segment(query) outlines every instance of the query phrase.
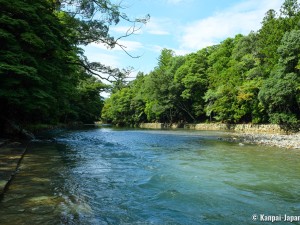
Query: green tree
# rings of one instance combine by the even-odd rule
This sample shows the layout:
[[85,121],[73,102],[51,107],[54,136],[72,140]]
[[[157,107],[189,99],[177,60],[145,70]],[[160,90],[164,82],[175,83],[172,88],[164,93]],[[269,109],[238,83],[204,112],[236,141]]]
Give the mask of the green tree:
[[297,0],[285,0],[285,1],[282,6],[280,10],[281,14],[284,16],[291,17],[295,16],[299,13],[300,9],[300,8],[299,4]]
[[[280,15],[273,10],[269,10],[262,22],[262,27],[257,33],[253,32],[246,36],[238,35],[233,38],[229,38],[218,44],[184,56],[175,56],[173,51],[166,49],[162,51],[158,61],[158,66],[147,75],[138,76],[137,80],[116,91],[113,96],[114,100],[107,100],[106,105],[115,109],[107,110],[112,119],[117,117],[124,121],[137,123],[146,121],[173,122],[185,121],[189,122],[200,121],[207,119],[230,123],[239,123],[243,122],[262,123],[267,122],[278,123],[288,128],[297,128],[300,118],[300,93],[299,75],[300,65],[300,38],[299,24],[300,18],[299,5],[296,0],[286,0],[281,8]],[[126,112],[122,118],[115,114],[122,105],[127,100]],[[115,96],[123,100],[119,103]]]
[[71,94],[71,90],[76,84],[76,77],[70,75],[77,69],[68,64],[69,59],[75,55],[72,47],[66,39],[66,31],[64,27],[53,13],[50,6],[47,2],[42,0],[32,1],[22,1],[18,0],[11,2],[1,0],[1,15],[0,22],[1,26],[0,35],[1,41],[0,70],[1,76],[0,89],[1,115],[11,119],[16,119],[24,123],[28,121],[57,121],[64,112],[64,101]]
[[[68,35],[74,42],[76,46],[82,45],[84,46],[93,43],[101,43],[111,49],[118,46],[126,52],[129,56],[134,57],[126,51],[126,47],[119,43],[120,39],[125,38],[133,34],[141,28],[141,26],[149,21],[150,17],[149,14],[142,18],[131,18],[126,14],[122,12],[123,8],[121,4],[115,4],[108,0],[57,0],[53,3],[58,11],[59,17],[68,28]],[[109,78],[108,80],[117,83],[123,79],[124,73],[118,69],[115,69],[105,65],[100,62],[89,62],[87,58],[84,56],[84,52],[76,52],[80,55],[80,59],[74,62],[82,67],[91,75],[97,76],[102,80],[107,80],[107,76],[103,76],[103,74],[108,74]],[[110,34],[110,27],[118,24],[122,21],[127,25],[132,27],[123,35],[119,37],[115,37]]]
[[261,86],[264,74],[258,55],[258,48],[257,44],[258,36],[256,33],[251,32],[249,35],[241,37],[235,45],[232,54],[232,58],[230,64],[232,68],[232,76],[236,77],[235,82],[236,96],[235,103],[235,107],[233,116],[235,122],[250,122],[255,123],[264,122],[265,119],[264,114],[265,113],[257,98],[259,90]]
[[102,119],[105,119],[104,120],[120,126],[129,125],[131,125],[133,121],[132,120],[132,116],[134,113],[133,109],[131,106],[131,101],[133,97],[133,95],[132,90],[128,87],[126,87],[111,95],[112,96],[108,99],[107,99],[104,105],[102,112]]
[[186,56],[184,64],[176,70],[175,77],[175,81],[180,84],[181,88],[181,92],[180,97],[182,98],[180,102],[183,106],[183,110],[187,112],[190,118],[194,121],[196,120],[196,117],[202,116],[204,113],[204,107],[205,103],[203,97],[207,89],[208,85],[208,80],[207,73],[208,65],[207,60],[209,53],[209,48],[206,48]]
[[174,96],[172,91],[174,87],[173,82],[174,75],[172,73],[169,69],[171,66],[174,55],[174,51],[167,49],[163,49],[160,56],[158,60],[158,65],[145,79],[144,89],[146,106],[145,110],[147,117],[149,121],[153,121],[172,122],[176,113],[176,109],[174,106]]
[[263,65],[264,76],[267,77],[269,76],[274,66],[277,62],[279,58],[279,56],[277,53],[277,49],[284,34],[284,29],[283,25],[282,20],[281,18],[278,18],[277,13],[273,10],[269,10],[266,14],[265,18],[263,19],[262,26],[258,33],[258,55],[262,65]]
[[[106,86],[101,83],[105,79],[116,83],[125,78],[122,70],[108,67],[98,62],[89,62],[85,56],[83,51],[79,46],[94,42],[103,43],[112,48],[117,45],[125,50],[124,46],[118,44],[119,40],[132,34],[140,28],[138,24],[146,23],[149,17],[139,19],[131,19],[121,11],[121,5],[116,5],[107,0],[17,0],[10,2],[6,0],[0,0],[1,9],[0,22],[0,39],[1,43],[0,50],[0,102],[1,106],[0,117],[17,122],[24,125],[34,123],[52,123],[76,121],[90,122],[98,118],[103,104],[99,94]],[[132,24],[132,29],[123,36],[118,38],[112,37],[109,33],[109,26],[118,24],[122,20]],[[108,79],[101,74],[108,74]]]
[[300,73],[299,69],[300,51],[300,30],[294,30],[290,32],[286,32],[278,49],[278,51],[280,58],[277,65],[274,69],[271,76],[264,83],[259,94],[259,98],[262,103],[267,109],[272,123],[276,123],[288,126],[289,127],[295,127],[299,123],[300,107]]
[[107,85],[105,85],[100,81],[93,77],[86,75],[85,74],[85,78],[82,78],[77,86],[77,97],[73,103],[76,108],[77,116],[77,118],[72,118],[72,121],[77,120],[81,121],[85,123],[92,123],[98,120],[99,120],[101,111],[104,104],[104,100],[103,99],[100,95],[99,93],[108,88]]
[[211,54],[209,55],[208,60],[209,67],[207,71],[208,73],[209,84],[209,88],[204,97],[207,104],[205,109],[206,113],[209,118],[213,118],[219,121],[228,122],[233,122],[234,109],[233,104],[236,100],[236,91],[235,86],[237,77],[232,75],[232,70],[230,63],[232,53],[235,43],[241,36],[237,36],[236,39],[229,38],[224,41],[219,45],[215,46]]

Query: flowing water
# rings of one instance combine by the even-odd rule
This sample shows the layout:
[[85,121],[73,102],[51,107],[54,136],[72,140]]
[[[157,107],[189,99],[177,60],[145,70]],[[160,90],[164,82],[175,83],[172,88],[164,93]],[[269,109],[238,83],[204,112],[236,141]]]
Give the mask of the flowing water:
[[[224,133],[179,130],[175,131],[163,130],[131,130],[106,128],[60,132],[55,137],[55,141],[37,141],[31,143],[15,178],[0,204],[0,224],[33,224],[63,224],[158,224],[259,224],[259,221],[253,221],[253,215],[257,215],[258,219],[262,215],[300,215],[300,151],[258,146],[224,142],[218,139]],[[275,224],[291,224],[282,221]],[[263,224],[273,224],[265,221]]]

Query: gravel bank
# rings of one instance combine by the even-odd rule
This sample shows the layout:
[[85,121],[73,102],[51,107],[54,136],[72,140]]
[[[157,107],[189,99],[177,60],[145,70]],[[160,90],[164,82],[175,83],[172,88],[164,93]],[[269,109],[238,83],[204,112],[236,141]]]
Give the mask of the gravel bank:
[[226,140],[228,141],[241,143],[254,144],[273,146],[284,148],[293,149],[300,149],[300,133],[286,135],[276,134],[260,134],[240,133],[235,133],[230,135],[230,137],[226,138],[222,138],[222,140]]

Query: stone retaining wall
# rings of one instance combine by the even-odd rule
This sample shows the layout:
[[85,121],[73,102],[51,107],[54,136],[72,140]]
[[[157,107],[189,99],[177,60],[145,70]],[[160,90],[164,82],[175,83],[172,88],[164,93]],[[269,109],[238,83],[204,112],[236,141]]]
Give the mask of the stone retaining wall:
[[279,134],[286,133],[281,129],[279,125],[271,124],[221,124],[215,124],[211,123],[213,124],[186,124],[184,128],[188,129],[203,130],[222,130],[233,131],[249,133],[262,133]]
[[285,133],[285,132],[279,125],[273,124],[262,124],[258,125],[246,124],[236,124],[238,125],[234,126],[234,130],[236,131],[250,133],[263,133],[280,134]]
[[208,124],[210,123],[190,124],[186,124],[183,126],[180,124],[173,124],[153,123],[142,123],[139,128],[152,129],[174,128],[173,129],[184,127],[182,128],[186,129],[214,131],[234,131],[246,133],[262,133],[277,134],[281,134],[286,133],[281,129],[279,125],[271,124],[230,124],[214,123]]
[[164,128],[163,123],[142,123],[138,126],[141,128],[148,129],[160,129]]
[[184,128],[184,124],[178,123],[172,123],[174,124],[166,123],[142,123],[138,126],[141,128],[148,129],[165,129],[170,128],[175,129],[180,128]]

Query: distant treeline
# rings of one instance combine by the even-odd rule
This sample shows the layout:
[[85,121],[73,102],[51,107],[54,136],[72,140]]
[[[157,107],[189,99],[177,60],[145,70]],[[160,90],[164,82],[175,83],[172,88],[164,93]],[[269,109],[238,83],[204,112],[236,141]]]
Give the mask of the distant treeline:
[[280,12],[269,10],[263,19],[261,29],[246,36],[238,35],[233,38],[229,38],[217,45],[202,49],[197,52],[182,56],[176,56],[172,50],[163,49],[159,58],[158,65],[148,74],[139,73],[134,81],[127,84],[116,86],[110,98],[106,100],[102,113],[102,119],[120,125],[132,125],[144,122],[188,122],[217,121],[229,123],[272,123],[284,125],[292,129],[299,125],[300,115],[300,7],[297,0],[286,0],[282,6]]

